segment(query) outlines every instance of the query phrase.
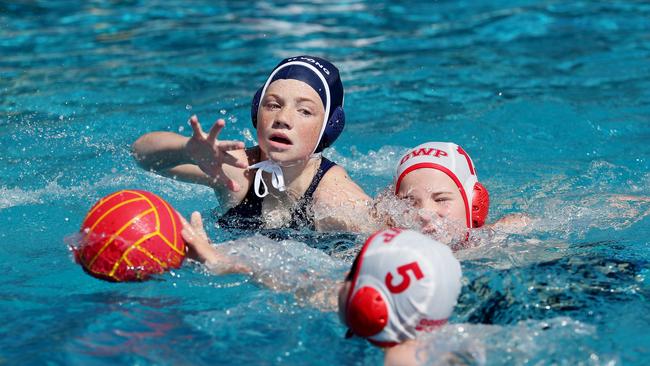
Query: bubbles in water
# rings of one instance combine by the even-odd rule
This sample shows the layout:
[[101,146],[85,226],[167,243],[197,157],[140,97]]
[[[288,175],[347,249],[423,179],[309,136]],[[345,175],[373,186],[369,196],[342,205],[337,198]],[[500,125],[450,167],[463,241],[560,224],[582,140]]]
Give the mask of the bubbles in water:
[[249,128],[245,128],[240,131],[240,135],[242,136],[243,140],[248,142],[251,143],[255,143],[255,140],[251,131]]
[[[338,281],[347,267],[346,263],[337,260],[329,256],[320,250],[312,248],[303,243],[289,240],[278,242],[260,235],[227,242],[216,246],[225,252],[238,263],[242,263],[250,270],[253,280],[275,291],[293,293],[299,303],[305,302],[322,309],[335,310],[336,305],[334,301]],[[329,296],[322,296],[325,291]]]
[[219,113],[222,115],[225,115],[227,113],[226,109],[220,109]]
[[10,208],[16,206],[34,204],[39,204],[43,202],[41,198],[44,192],[41,190],[36,191],[24,190],[18,187],[14,188],[7,188],[3,186],[0,186],[0,209]]
[[185,107],[186,110],[190,111],[192,109],[192,105],[188,104],[185,106]]
[[511,326],[505,326],[474,324],[451,324],[428,334],[420,340],[417,353],[420,357],[426,357],[430,360],[438,360],[435,364],[503,365],[512,364],[544,364],[550,360],[562,360],[567,364],[616,364],[617,358],[594,346],[596,335],[596,327],[565,317],[561,317],[542,321],[531,320],[520,322]]
[[183,126],[179,126],[177,130],[178,130],[179,133],[182,133],[185,129],[185,127]]

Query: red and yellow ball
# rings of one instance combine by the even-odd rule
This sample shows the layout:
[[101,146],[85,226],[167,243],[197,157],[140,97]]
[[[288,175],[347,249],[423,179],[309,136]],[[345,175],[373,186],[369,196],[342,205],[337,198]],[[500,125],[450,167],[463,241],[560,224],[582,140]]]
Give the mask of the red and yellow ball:
[[180,267],[185,256],[185,244],[181,235],[182,224],[176,211],[164,200],[153,193],[141,190],[123,190],[108,195],[97,202],[90,210],[83,221],[80,234],[81,238],[79,245],[74,251],[76,261],[81,264],[86,272],[95,277],[110,281],[140,281],[148,279],[152,275],[162,273],[172,268]]

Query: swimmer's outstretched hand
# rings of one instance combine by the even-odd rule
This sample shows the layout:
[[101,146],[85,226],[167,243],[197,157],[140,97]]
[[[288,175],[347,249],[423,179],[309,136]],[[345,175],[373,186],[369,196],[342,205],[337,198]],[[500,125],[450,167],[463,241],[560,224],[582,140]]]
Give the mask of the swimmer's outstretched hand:
[[177,212],[182,222],[183,226],[181,233],[187,245],[187,256],[202,263],[213,273],[217,274],[240,273],[249,273],[250,269],[246,266],[238,263],[233,259],[222,253],[216,248],[212,246],[205,230],[200,213],[195,211],[191,215],[191,222],[188,222],[181,214]]
[[230,154],[229,151],[245,149],[244,142],[233,140],[217,140],[218,137],[226,122],[222,119],[218,119],[211,128],[208,134],[204,133],[202,129],[197,116],[193,115],[189,120],[191,126],[193,131],[193,135],[188,141],[185,147],[188,155],[200,168],[205,173],[216,181],[222,181],[228,189],[234,192],[239,191],[241,187],[237,182],[226,175],[223,168],[224,165],[228,165],[243,169],[248,168],[248,163]]
[[179,214],[183,225],[181,232],[183,238],[187,244],[188,251],[187,254],[189,258],[205,263],[218,261],[218,255],[216,255],[216,249],[211,245],[208,237],[205,231],[200,213],[194,211],[191,216],[191,223],[186,220],[183,216]]

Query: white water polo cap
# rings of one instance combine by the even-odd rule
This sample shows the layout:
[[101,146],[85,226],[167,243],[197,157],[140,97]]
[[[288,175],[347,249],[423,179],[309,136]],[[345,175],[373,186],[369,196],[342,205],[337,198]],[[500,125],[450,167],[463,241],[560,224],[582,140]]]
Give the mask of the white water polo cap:
[[489,194],[486,188],[478,181],[474,165],[469,155],[459,145],[448,142],[427,142],[409,150],[399,161],[394,179],[395,195],[399,192],[402,179],[412,171],[425,168],[438,170],[447,174],[455,183],[459,189],[465,205],[466,219],[467,228],[480,227],[485,223],[489,209]]
[[452,313],[461,289],[461,269],[459,261],[454,257],[449,247],[416,231],[392,228],[380,231],[372,235],[365,243],[355,261],[348,278],[352,282],[346,299],[345,320],[349,328],[348,335],[354,334],[367,339],[376,346],[389,347],[417,337],[418,332],[425,332],[444,324]]

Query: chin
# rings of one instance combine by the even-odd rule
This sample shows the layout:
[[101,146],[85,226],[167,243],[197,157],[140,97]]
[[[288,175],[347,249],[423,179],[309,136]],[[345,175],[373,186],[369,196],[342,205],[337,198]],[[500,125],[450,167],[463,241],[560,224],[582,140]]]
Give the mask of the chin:
[[301,163],[309,160],[310,155],[300,154],[295,151],[291,151],[294,149],[279,151],[268,151],[267,156],[272,160],[279,163],[283,163],[292,164]]

